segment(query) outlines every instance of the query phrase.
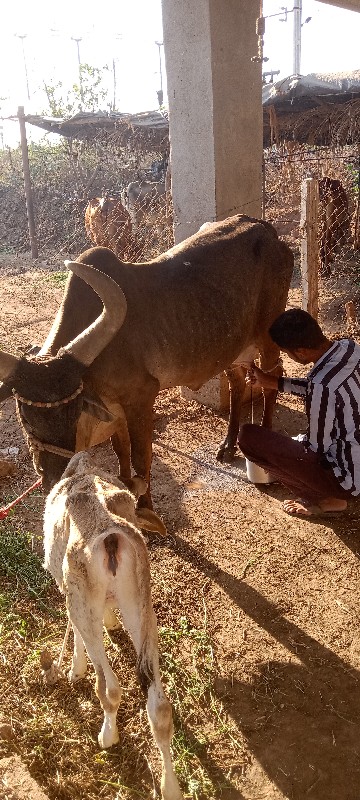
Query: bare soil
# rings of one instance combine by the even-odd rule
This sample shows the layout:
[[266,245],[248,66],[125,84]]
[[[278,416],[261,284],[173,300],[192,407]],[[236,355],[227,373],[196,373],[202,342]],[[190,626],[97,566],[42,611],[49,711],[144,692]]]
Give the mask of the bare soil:
[[[199,765],[183,784],[185,797],[233,800],[360,800],[360,765],[359,506],[355,503],[343,517],[311,521],[291,518],[281,509],[286,490],[276,484],[260,489],[248,483],[241,453],[229,464],[219,464],[214,456],[226,430],[226,418],[181,397],[178,389],[161,393],[156,404],[152,485],[155,508],[168,527],[167,539],[149,538],[153,600],[160,627],[179,632],[185,617],[187,630],[203,632],[211,644],[212,670],[204,695],[188,702],[197,667],[190,637],[181,639],[172,676],[165,664],[166,640],[160,638],[164,679],[170,693],[178,683],[181,705],[188,710],[180,722]],[[52,800],[154,797],[158,793],[159,762],[146,723],[141,695],[133,674],[134,657],[124,633],[109,641],[110,656],[126,690],[119,710],[120,744],[107,753],[100,753],[96,741],[101,715],[91,676],[70,689],[65,683],[52,690],[43,687],[38,656],[44,642],[57,654],[65,628],[64,601],[53,586],[43,609],[17,576],[4,578],[2,590],[14,592],[13,624],[0,642],[2,714],[13,725],[14,737],[0,742],[0,756],[20,755],[35,779]],[[44,341],[63,291],[48,276],[48,265],[32,268],[30,262],[4,259],[0,280],[0,347],[17,353],[30,343]],[[0,479],[1,502],[12,499],[37,479],[16,420],[12,399],[2,405],[0,424],[0,448],[19,446],[16,476]],[[357,299],[356,290],[342,275],[321,288],[321,322],[330,334],[346,333],[343,305],[348,298]],[[41,552],[43,496],[39,492],[17,507],[10,522],[29,532]],[[273,427],[292,436],[305,429],[305,414],[295,398],[280,397]],[[99,462],[115,471],[115,460],[108,445],[96,450]],[[299,288],[294,286],[289,299],[291,305],[301,305]],[[287,374],[294,374],[294,367],[285,362]],[[6,535],[6,521],[1,523],[0,535]],[[244,408],[244,420],[249,420],[250,408]],[[18,623],[25,618],[26,632]],[[174,728],[180,724],[177,711]]]

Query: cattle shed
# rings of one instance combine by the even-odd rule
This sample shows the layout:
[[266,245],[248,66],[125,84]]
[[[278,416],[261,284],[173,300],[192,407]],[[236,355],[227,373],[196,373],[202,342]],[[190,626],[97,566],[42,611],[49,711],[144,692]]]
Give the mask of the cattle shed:
[[75,139],[90,142],[97,142],[114,148],[153,153],[159,153],[167,158],[169,151],[169,127],[167,111],[154,110],[135,114],[116,112],[80,112],[69,118],[61,118],[36,115],[25,115],[25,122],[42,129],[48,133],[57,134],[69,139]]
[[[344,146],[358,143],[360,135],[360,71],[324,74],[291,75],[281,80],[262,85],[263,148],[291,141],[312,146]],[[139,166],[143,163],[148,169],[152,159],[162,159],[167,162],[170,155],[170,123],[168,111],[163,108],[133,114],[122,112],[80,112],[69,118],[50,117],[41,115],[27,115],[23,118],[27,124],[42,129],[45,133],[57,134],[71,141],[81,141],[90,145],[99,145],[106,150],[129,155],[131,160]],[[189,132],[196,129],[196,119],[188,121]],[[239,95],[234,100],[234,114],[236,114],[240,99]],[[176,177],[173,169],[172,182],[174,187]]]
[[[263,123],[263,143],[265,148],[285,140],[291,140],[312,145],[352,144],[360,139],[360,70],[350,73],[291,75],[279,81],[264,85],[262,89]],[[134,114],[115,112],[81,112],[68,119],[49,117],[38,115],[27,115],[24,121],[49,133],[58,134],[67,138],[100,143],[115,149],[125,149],[146,153],[158,153],[167,159],[170,150],[169,133],[169,114],[164,110],[153,110]]]
[[352,73],[312,74],[305,76],[293,75],[279,81],[264,86],[262,92],[264,131],[264,146],[268,147],[286,140],[295,141],[301,144],[324,146],[353,144],[359,141],[360,127],[360,69]]

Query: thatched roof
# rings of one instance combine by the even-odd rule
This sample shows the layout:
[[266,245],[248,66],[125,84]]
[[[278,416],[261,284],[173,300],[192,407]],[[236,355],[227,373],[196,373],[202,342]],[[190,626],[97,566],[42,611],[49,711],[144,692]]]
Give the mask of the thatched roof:
[[37,126],[49,132],[59,134],[68,138],[90,141],[97,139],[102,141],[106,140],[114,146],[124,147],[129,146],[134,150],[138,145],[143,150],[167,152],[169,148],[168,133],[168,120],[166,112],[155,110],[134,114],[115,112],[108,113],[104,112],[81,112],[67,119],[34,115],[26,115],[25,120],[28,124]]
[[[350,73],[312,74],[305,76],[289,76],[281,81],[263,86],[264,130],[264,147],[285,139],[293,139],[299,142],[320,145],[338,144],[343,145],[360,141],[360,70]],[[24,117],[27,123],[66,137],[88,141],[100,141],[103,145],[152,153],[156,152],[168,157],[169,151],[169,125],[167,112],[156,110],[136,114],[95,112],[82,112],[68,119],[53,118],[31,115]]]
[[343,145],[360,141],[360,82],[356,73],[337,73],[330,77],[321,75],[293,76],[263,87],[264,125],[264,145],[267,146],[285,139],[295,140],[299,142],[320,145],[338,144]]

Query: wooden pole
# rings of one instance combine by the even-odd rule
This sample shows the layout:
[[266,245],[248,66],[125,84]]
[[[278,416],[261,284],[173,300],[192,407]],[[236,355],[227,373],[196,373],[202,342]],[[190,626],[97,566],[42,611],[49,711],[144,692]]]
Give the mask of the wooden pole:
[[32,258],[37,259],[38,257],[38,249],[34,217],[34,210],[31,184],[27,142],[26,133],[24,109],[24,106],[18,106],[18,115],[20,130],[23,169],[25,194],[27,213],[28,226]]
[[318,180],[309,178],[303,181],[301,188],[301,207],[300,230],[301,254],[302,291],[303,294],[302,307],[316,319],[318,316],[318,281],[319,259],[318,228]]

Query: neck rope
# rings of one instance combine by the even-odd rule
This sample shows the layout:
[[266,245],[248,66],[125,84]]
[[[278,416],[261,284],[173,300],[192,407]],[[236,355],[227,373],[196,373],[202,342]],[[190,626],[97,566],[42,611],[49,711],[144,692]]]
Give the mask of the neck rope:
[[[21,411],[18,404],[17,409],[17,415],[21,426],[24,430],[28,442],[28,446],[31,456],[43,450],[68,459],[73,456],[76,452],[52,444],[43,442],[35,436],[22,416]],[[78,388],[70,395],[57,401],[49,402],[32,401],[22,396],[13,389],[13,395],[20,405],[22,403],[30,406],[42,408],[55,408],[70,402],[78,396],[84,390],[82,381]]]

